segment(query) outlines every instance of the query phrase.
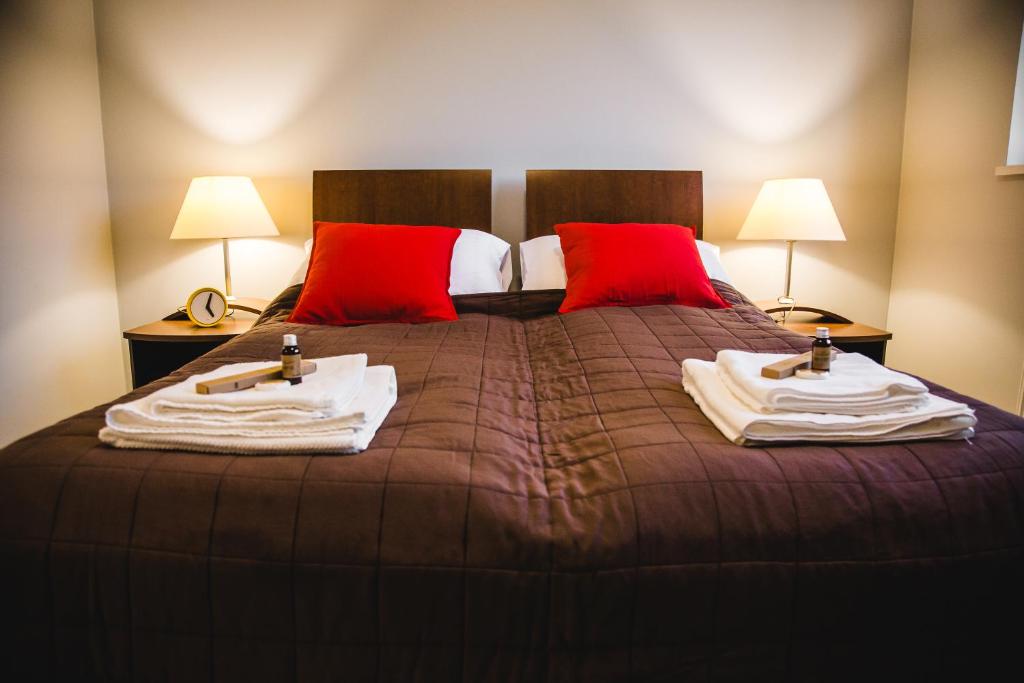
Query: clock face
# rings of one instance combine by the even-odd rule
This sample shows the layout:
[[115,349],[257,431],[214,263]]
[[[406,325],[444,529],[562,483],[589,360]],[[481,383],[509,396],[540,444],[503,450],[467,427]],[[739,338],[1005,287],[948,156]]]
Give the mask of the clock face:
[[190,319],[197,325],[206,327],[218,324],[225,316],[227,312],[227,301],[223,294],[214,288],[202,288],[197,290],[190,296],[186,306],[186,311]]

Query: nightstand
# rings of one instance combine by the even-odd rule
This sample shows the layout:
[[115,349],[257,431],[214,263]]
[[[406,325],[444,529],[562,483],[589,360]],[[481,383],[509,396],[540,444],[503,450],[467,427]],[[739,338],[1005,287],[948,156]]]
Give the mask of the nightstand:
[[[784,323],[779,323],[783,328],[811,338],[815,337],[815,327],[829,327],[830,337],[834,346],[844,351],[860,353],[884,365],[887,343],[892,337],[892,333],[885,330],[854,322],[826,310],[797,306],[792,311],[818,314],[810,319],[795,320],[791,319]],[[789,309],[772,302],[773,305],[763,307],[766,313],[777,313]]]
[[[132,386],[136,388],[163,377],[251,328],[256,319],[236,319],[229,317],[216,326],[207,328],[196,326],[181,313],[175,313],[162,320],[146,324],[123,332],[123,337],[128,341],[132,375]],[[262,299],[240,298],[229,303],[229,307],[257,314],[270,302]]]

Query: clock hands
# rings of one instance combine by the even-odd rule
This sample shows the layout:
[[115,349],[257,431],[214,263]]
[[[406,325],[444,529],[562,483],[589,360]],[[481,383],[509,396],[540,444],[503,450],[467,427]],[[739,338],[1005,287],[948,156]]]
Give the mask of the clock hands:
[[212,292],[208,294],[208,298],[205,307],[210,316],[212,317],[214,316],[214,312],[211,307],[212,297]]

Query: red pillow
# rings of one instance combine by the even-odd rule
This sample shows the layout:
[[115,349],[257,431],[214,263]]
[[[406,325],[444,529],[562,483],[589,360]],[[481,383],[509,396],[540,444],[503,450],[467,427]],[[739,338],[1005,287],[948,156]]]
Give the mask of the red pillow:
[[563,251],[567,276],[566,296],[559,309],[560,313],[601,306],[638,306],[658,304],[674,304],[717,309],[730,307],[713,288],[700,259],[692,228],[666,224],[637,224],[566,223],[555,226]]
[[318,222],[314,223],[314,242],[304,286],[288,322],[336,325],[349,325],[390,322],[419,323],[457,320],[457,315],[448,291],[453,247],[462,230],[447,227]]

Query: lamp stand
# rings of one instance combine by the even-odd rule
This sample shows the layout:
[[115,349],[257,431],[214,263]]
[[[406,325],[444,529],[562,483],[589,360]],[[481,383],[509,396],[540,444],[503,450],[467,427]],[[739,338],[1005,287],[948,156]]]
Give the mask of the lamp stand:
[[784,295],[779,297],[777,300],[780,305],[789,306],[788,310],[783,312],[783,325],[788,317],[788,313],[792,311],[795,305],[795,300],[791,295],[791,279],[792,263],[795,240],[786,240],[787,244],[787,257]]
[[[232,287],[229,252],[229,242],[228,238],[222,238],[225,280],[225,295],[228,301],[233,301],[235,298],[232,293]],[[788,290],[788,273],[787,275],[787,292]]]

